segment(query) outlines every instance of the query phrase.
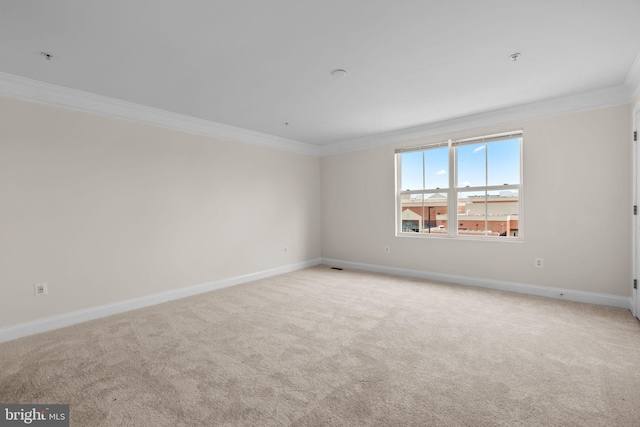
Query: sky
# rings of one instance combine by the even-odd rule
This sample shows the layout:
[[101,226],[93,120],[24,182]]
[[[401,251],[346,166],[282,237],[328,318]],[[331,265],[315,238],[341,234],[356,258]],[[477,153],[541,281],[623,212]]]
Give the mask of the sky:
[[[519,138],[499,141],[466,145],[457,147],[458,169],[458,187],[487,186],[509,184],[520,184],[520,142]],[[446,189],[449,185],[448,146],[421,151],[402,153],[402,166],[401,189],[406,190],[435,189],[439,188]],[[423,154],[424,156],[424,170],[423,167]]]

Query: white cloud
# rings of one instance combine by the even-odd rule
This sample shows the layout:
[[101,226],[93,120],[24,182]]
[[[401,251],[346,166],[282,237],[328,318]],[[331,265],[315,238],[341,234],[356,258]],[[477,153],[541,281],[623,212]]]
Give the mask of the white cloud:
[[474,149],[473,152],[476,153],[485,149],[486,147],[487,146],[484,145],[480,146]]
[[443,175],[447,173],[446,170],[442,169],[440,170],[439,170],[435,173],[438,175]]

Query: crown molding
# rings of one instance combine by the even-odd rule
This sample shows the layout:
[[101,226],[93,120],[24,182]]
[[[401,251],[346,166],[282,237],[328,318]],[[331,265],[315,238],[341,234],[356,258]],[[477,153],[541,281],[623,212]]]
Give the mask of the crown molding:
[[201,119],[86,92],[0,72],[0,96],[32,102],[115,118],[129,120],[151,125],[217,138],[225,139],[314,156],[319,156],[319,148],[314,145]]
[[640,96],[640,52],[639,52],[632,66],[629,71],[625,80],[624,85],[630,89],[633,97],[637,97]]
[[428,124],[341,142],[320,147],[320,156],[327,156],[344,152],[354,151],[418,139],[484,127],[511,123],[598,108],[629,103],[632,98],[629,88],[625,85],[620,85],[588,92],[495,110],[451,119]]
[[116,118],[197,134],[313,156],[323,156],[364,149],[477,128],[526,120],[627,103],[640,94],[640,55],[638,55],[623,85],[615,86],[598,90],[480,113],[345,141],[322,146],[315,145],[214,122],[60,86],[0,72],[0,96]]

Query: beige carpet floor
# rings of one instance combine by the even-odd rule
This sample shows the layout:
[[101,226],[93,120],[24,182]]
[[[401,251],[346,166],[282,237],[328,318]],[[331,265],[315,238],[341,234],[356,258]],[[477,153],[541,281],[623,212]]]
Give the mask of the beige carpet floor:
[[0,344],[0,403],[69,403],[72,426],[491,426],[640,426],[640,323],[626,310],[422,281],[320,266]]

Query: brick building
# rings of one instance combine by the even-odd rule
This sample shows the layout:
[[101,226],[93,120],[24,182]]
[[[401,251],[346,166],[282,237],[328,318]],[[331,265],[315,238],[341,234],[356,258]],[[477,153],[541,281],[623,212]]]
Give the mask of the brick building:
[[[518,236],[518,194],[507,191],[496,195],[480,196],[459,197],[457,218],[458,222],[458,235],[465,235]],[[422,195],[415,195],[404,197],[402,201],[402,232],[413,232],[433,234],[448,234],[447,197],[438,193],[425,196],[423,201]]]

